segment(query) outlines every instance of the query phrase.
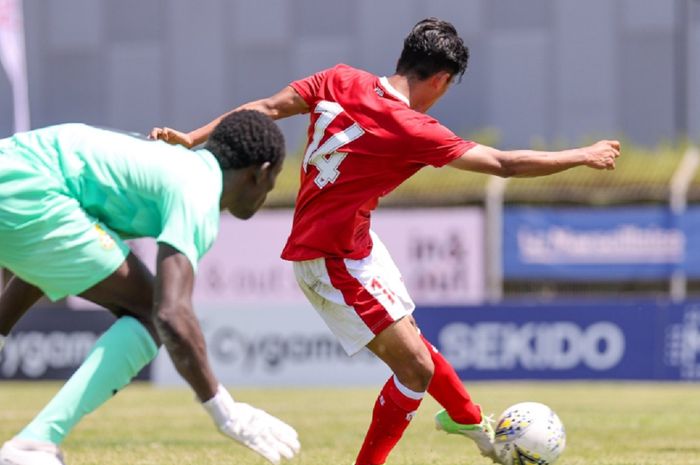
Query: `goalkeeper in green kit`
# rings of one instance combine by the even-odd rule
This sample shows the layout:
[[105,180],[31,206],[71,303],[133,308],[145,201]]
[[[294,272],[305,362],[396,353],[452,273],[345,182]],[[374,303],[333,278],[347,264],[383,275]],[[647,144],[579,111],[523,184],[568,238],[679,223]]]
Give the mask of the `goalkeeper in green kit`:
[[[84,362],[53,399],[17,436],[7,441],[0,451],[0,465],[63,465],[60,443],[78,422],[109,399],[155,357],[159,344],[165,345],[180,375],[188,382],[221,432],[249,447],[275,464],[298,453],[299,443],[295,430],[280,420],[245,403],[236,402],[218,382],[209,365],[202,333],[192,308],[192,292],[197,265],[217,236],[220,211],[227,210],[238,218],[248,219],[260,208],[274,184],[284,159],[284,139],[272,119],[254,110],[230,115],[221,122],[203,149],[193,150],[79,124],[65,124],[19,134],[0,140],[0,265],[15,273],[0,296],[0,351],[14,324],[43,295],[54,301],[74,294],[107,308],[118,318],[100,338]],[[135,237],[155,237],[158,247],[155,277],[122,240]]]

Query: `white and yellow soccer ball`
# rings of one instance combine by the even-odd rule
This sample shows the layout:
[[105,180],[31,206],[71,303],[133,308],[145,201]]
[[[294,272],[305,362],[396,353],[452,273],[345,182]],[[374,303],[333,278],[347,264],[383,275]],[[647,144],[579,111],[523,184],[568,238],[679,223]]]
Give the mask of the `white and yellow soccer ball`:
[[500,417],[496,428],[494,445],[499,462],[505,465],[553,465],[565,448],[566,438],[564,426],[554,411],[546,405],[535,402],[524,402],[513,405],[504,411]]

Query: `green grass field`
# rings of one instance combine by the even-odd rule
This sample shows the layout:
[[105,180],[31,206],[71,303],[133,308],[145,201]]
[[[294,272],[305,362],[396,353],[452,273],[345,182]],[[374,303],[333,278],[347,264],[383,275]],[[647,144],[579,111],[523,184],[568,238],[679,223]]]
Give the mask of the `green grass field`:
[[[567,449],[558,463],[562,465],[700,465],[700,384],[618,383],[564,383],[475,383],[469,387],[472,394],[489,411],[499,412],[512,403],[525,400],[545,402],[555,409],[568,429]],[[85,419],[63,445],[69,465],[93,464],[106,465],[214,464],[263,465],[265,461],[216,433],[209,419],[186,389],[161,389],[138,383],[127,388],[101,409]],[[302,465],[351,465],[361,442],[378,387],[357,389],[233,389],[233,394],[238,400],[247,401],[285,419],[299,430],[303,451],[292,463]],[[417,416],[387,463],[394,465],[477,465],[490,463],[478,455],[476,447],[466,439],[433,430],[432,415],[439,407],[432,399],[425,399]],[[34,382],[30,383],[0,383],[0,437],[5,440],[18,431],[54,393],[59,384]]]

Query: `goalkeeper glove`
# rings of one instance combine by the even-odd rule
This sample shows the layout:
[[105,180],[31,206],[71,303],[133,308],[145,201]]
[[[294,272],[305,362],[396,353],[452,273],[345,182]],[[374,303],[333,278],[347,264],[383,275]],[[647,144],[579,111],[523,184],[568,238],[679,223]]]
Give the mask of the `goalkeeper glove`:
[[269,414],[248,404],[235,401],[224,387],[219,385],[215,396],[202,404],[205,410],[209,413],[220,432],[248,447],[276,465],[280,463],[281,458],[290,459],[300,450],[300,445],[296,431],[290,426]]

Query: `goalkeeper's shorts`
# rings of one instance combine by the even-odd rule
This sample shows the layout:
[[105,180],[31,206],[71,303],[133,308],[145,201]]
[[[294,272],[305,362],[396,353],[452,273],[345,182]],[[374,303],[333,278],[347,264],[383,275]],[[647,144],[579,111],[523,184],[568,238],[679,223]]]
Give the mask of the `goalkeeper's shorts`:
[[119,236],[82,209],[77,199],[73,198],[59,175],[54,176],[38,169],[20,155],[0,149],[0,266],[8,269],[25,281],[39,287],[50,300],[57,300],[67,296],[80,294],[111,275],[127,257],[129,249]]

